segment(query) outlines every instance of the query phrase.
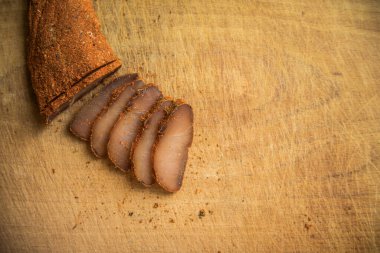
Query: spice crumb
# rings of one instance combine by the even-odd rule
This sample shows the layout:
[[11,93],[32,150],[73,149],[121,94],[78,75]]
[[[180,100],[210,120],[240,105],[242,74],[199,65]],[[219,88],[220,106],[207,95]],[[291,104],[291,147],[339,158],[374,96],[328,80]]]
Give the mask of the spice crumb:
[[312,227],[312,225],[308,224],[307,224],[305,222],[304,227],[307,231]]
[[201,209],[198,214],[198,216],[200,219],[204,217],[205,217],[205,213],[204,209]]
[[133,216],[134,213],[132,212],[128,212],[129,217],[130,216]]
[[171,223],[175,223],[174,219],[170,218],[169,221]]
[[158,203],[154,203],[153,208],[158,208],[159,204],[158,206]]

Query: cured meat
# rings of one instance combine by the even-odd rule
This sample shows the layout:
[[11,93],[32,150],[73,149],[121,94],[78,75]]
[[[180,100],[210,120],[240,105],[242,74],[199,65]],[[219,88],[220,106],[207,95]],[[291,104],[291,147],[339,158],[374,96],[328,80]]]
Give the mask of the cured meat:
[[110,100],[108,104],[102,111],[93,124],[91,133],[90,142],[91,148],[96,157],[103,157],[107,155],[107,145],[110,135],[111,130],[113,126],[119,117],[128,104],[130,100],[136,93],[138,89],[144,86],[144,82],[140,80],[130,85],[127,84],[119,87],[113,91]]
[[152,113],[148,117],[144,123],[144,126],[141,130],[139,134],[136,138],[134,144],[132,148],[132,153],[131,158],[132,166],[135,176],[143,185],[148,186],[152,185],[155,181],[154,176],[152,156],[153,148],[161,121],[167,117],[173,108],[173,101],[164,99],[164,100],[160,102]]
[[137,74],[132,74],[128,75],[125,75],[115,79],[111,83],[106,86],[88,103],[82,107],[80,111],[76,115],[70,125],[70,129],[73,134],[78,137],[84,140],[89,140],[91,133],[91,129],[94,122],[97,117],[108,103],[113,91],[120,86],[129,83],[133,81],[137,78]]
[[114,165],[123,171],[132,168],[136,179],[145,186],[150,186],[156,182],[165,190],[169,192],[175,192],[181,189],[188,156],[188,152],[193,140],[193,111],[191,106],[179,100],[174,101],[168,98],[162,98],[162,94],[158,87],[152,84],[147,85],[141,80],[130,82],[137,76],[133,74],[119,78],[106,87],[77,114],[71,125],[71,132],[83,139],[88,139],[89,129],[91,129],[90,141],[91,149],[97,157],[103,157],[107,155]]
[[143,126],[144,118],[151,109],[162,96],[161,91],[155,86],[149,85],[140,90],[136,96],[131,102],[127,110],[121,113],[118,120],[112,129],[108,144],[108,156],[117,168],[126,171],[130,168],[130,157],[131,147],[138,133]]
[[32,85],[36,95],[40,112],[46,123],[50,122],[55,116],[95,86],[104,78],[115,72],[121,66],[121,62],[110,47],[101,31],[100,24],[98,20],[91,0],[74,1],[70,0],[51,1],[41,0],[31,0],[29,4],[29,28],[27,58],[27,63],[31,78]]
[[193,135],[193,112],[191,106],[187,104],[179,104],[172,112],[166,121],[164,121],[161,125],[154,149],[153,162],[153,166],[157,183],[165,190],[171,192],[176,192],[181,188],[186,165],[188,157],[188,150],[192,143]]

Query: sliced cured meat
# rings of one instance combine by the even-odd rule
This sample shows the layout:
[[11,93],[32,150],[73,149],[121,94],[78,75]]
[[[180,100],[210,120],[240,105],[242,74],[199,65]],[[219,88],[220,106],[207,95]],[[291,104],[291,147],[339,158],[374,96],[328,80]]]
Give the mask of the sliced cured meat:
[[179,104],[172,112],[166,121],[162,123],[154,149],[153,162],[153,166],[157,183],[165,190],[171,192],[176,192],[181,188],[186,165],[188,157],[188,150],[192,143],[193,135],[193,112],[191,106],[187,104]]
[[144,118],[151,109],[162,96],[162,94],[156,86],[151,85],[140,90],[136,96],[131,102],[127,110],[120,114],[121,115],[111,131],[108,146],[108,155],[110,159],[116,167],[124,171],[128,170],[130,167],[130,153],[132,144],[143,125]]
[[94,154],[98,157],[102,157],[106,156],[107,152],[107,145],[112,127],[128,104],[130,100],[136,93],[138,89],[144,86],[144,82],[140,80],[132,84],[128,84],[120,86],[112,92],[112,94],[107,106],[104,108],[93,124],[91,134],[90,140],[91,148]]
[[91,133],[91,128],[95,120],[100,113],[107,104],[112,94],[112,91],[122,85],[133,82],[137,78],[137,74],[131,74],[129,75],[125,75],[115,79],[111,83],[106,86],[88,103],[82,107],[80,111],[76,115],[70,125],[70,131],[76,136],[84,140],[89,140]]
[[132,152],[131,157],[132,166],[135,176],[143,185],[148,186],[152,185],[155,182],[154,177],[152,156],[153,148],[161,121],[165,119],[169,114],[173,108],[173,101],[165,99],[158,103],[158,104],[154,111],[150,114],[144,123],[144,126],[141,130],[139,134],[136,138],[132,148]]

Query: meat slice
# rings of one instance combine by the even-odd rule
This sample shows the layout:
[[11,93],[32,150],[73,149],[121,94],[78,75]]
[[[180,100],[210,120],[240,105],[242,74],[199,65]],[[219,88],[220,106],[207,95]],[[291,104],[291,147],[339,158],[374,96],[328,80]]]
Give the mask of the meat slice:
[[144,82],[140,80],[130,84],[125,84],[115,89],[112,93],[110,100],[107,105],[102,111],[93,124],[91,133],[90,142],[91,148],[96,157],[102,157],[106,156],[107,152],[107,145],[109,138],[111,130],[113,126],[119,117],[119,116],[127,106],[130,100],[136,93],[140,88],[144,86]]
[[152,156],[153,148],[161,121],[165,119],[169,114],[173,108],[173,101],[164,99],[165,100],[160,101],[155,109],[148,117],[144,123],[144,126],[136,138],[132,148],[132,152],[131,157],[132,167],[136,178],[145,186],[149,186],[153,184],[155,180],[154,179],[153,165]]
[[150,85],[139,91],[137,96],[132,100],[127,110],[120,114],[121,115],[111,131],[108,146],[108,155],[110,159],[116,167],[124,171],[128,170],[130,166],[130,155],[131,147],[138,133],[143,126],[144,118],[151,109],[162,96],[162,94],[156,86]]
[[100,113],[107,104],[111,96],[113,91],[120,86],[129,83],[133,81],[137,78],[137,74],[128,74],[115,79],[109,84],[102,89],[90,102],[83,106],[79,112],[76,115],[70,125],[70,130],[73,134],[81,139],[85,140],[89,140],[91,133],[91,128],[95,120]]
[[166,121],[162,123],[154,149],[153,162],[153,166],[157,183],[165,190],[171,192],[176,192],[181,188],[186,165],[188,157],[188,150],[192,143],[193,135],[193,112],[191,106],[187,104],[179,104],[172,112]]

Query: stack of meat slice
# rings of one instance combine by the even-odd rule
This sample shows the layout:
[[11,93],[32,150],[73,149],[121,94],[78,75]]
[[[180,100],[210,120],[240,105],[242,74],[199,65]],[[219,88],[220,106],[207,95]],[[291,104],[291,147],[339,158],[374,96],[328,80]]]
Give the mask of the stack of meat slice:
[[82,107],[75,117],[70,126],[71,132],[80,138],[88,141],[95,156],[100,157],[108,157],[116,167],[124,171],[132,169],[138,181],[147,186],[151,186],[155,181],[165,190],[171,192],[177,192],[181,187],[188,157],[188,150],[191,145],[193,137],[193,112],[191,106],[180,100],[174,100],[164,97],[158,87],[152,84],[146,84],[141,80],[136,80],[137,75],[133,74],[120,77],[109,84],[87,104]]

